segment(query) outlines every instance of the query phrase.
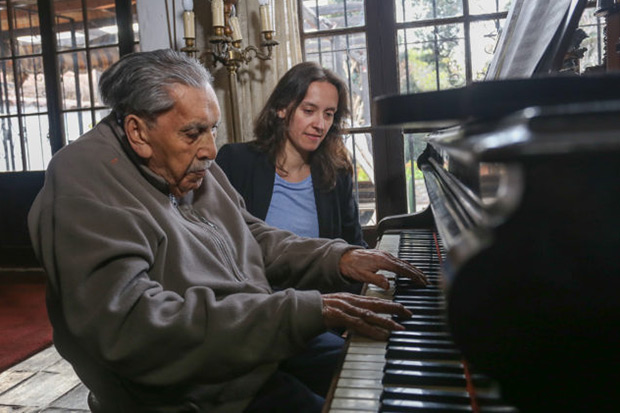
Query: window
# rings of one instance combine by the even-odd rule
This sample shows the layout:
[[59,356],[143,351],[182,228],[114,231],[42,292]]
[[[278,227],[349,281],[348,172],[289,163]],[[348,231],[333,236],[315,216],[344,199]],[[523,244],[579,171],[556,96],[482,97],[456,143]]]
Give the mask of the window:
[[[373,128],[371,113],[372,98],[383,94],[416,93],[462,87],[474,81],[483,80],[503,24],[510,8],[511,0],[298,0],[302,43],[305,59],[315,61],[333,70],[348,81],[351,96],[352,114],[350,133],[344,140],[356,165],[355,181],[363,226],[374,225],[378,220],[387,215],[419,211],[427,206],[428,202],[421,174],[414,162],[426,145],[417,138],[426,133],[402,135],[398,132]],[[588,36],[581,45],[587,49],[581,63],[583,67],[601,64],[601,23],[592,13],[595,2],[590,1],[582,19],[581,27]]]
[[47,0],[31,1],[5,0],[0,2],[0,115],[2,144],[0,148],[0,171],[17,171],[44,170],[54,152],[89,129],[107,113],[97,94],[98,75],[119,58],[120,54],[133,50],[137,39],[136,9],[135,0]]

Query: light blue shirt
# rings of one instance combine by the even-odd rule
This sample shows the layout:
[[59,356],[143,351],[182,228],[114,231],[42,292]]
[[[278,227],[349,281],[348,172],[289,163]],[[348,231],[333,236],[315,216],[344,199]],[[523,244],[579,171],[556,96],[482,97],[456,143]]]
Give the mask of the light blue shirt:
[[303,181],[296,183],[287,182],[276,173],[271,201],[265,220],[266,223],[272,226],[290,231],[300,236],[317,238],[319,236],[318,219],[312,179],[311,175]]

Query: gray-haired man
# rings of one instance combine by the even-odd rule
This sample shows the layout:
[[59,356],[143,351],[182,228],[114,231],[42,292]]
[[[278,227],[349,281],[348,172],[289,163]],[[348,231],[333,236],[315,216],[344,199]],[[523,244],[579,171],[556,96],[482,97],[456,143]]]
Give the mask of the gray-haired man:
[[[90,404],[95,412],[267,411],[276,405],[284,411],[319,411],[342,344],[340,338],[325,332],[327,328],[344,327],[378,339],[401,326],[375,312],[411,315],[404,307],[390,302],[344,294],[320,294],[352,281],[371,282],[385,287],[388,281],[376,271],[382,269],[398,272],[425,284],[425,277],[413,267],[380,251],[359,249],[337,240],[306,239],[268,226],[245,211],[242,200],[213,161],[216,155],[215,136],[220,119],[220,111],[208,72],[197,62],[170,50],[129,54],[101,75],[100,88],[104,100],[113,112],[91,131],[56,154],[48,167],[46,182],[30,211],[29,224],[34,247],[49,277],[48,307],[56,346],[91,391]],[[282,385],[287,396],[281,401]],[[271,286],[285,287],[274,292]]]

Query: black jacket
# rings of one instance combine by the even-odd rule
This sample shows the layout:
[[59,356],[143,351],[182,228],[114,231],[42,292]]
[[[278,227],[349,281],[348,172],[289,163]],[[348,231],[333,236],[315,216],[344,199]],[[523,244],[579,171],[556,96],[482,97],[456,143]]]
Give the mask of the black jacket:
[[[216,160],[219,166],[223,169],[231,183],[243,197],[248,211],[263,221],[266,217],[272,196],[275,177],[275,167],[268,159],[267,155],[248,142],[223,145],[219,150]],[[323,238],[341,238],[352,244],[367,247],[362,235],[358,207],[352,193],[352,177],[344,171],[338,175],[336,185],[333,189],[326,191],[317,187],[322,172],[313,166],[311,170],[319,224],[319,236]]]

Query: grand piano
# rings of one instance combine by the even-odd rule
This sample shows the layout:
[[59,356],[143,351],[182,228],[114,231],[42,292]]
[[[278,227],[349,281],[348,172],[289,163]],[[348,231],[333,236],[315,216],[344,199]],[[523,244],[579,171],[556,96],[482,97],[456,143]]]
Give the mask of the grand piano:
[[[456,90],[380,97],[373,104],[378,125],[406,130],[431,125],[438,129],[424,138],[428,146],[418,160],[429,195],[431,206],[421,213],[384,218],[378,225],[378,246],[424,269],[432,285],[417,289],[390,273],[392,288],[387,292],[368,285],[366,294],[389,298],[407,305],[414,313],[412,320],[401,320],[408,331],[393,333],[387,343],[351,336],[341,369],[334,382],[324,411],[333,413],[349,411],[402,412],[604,412],[620,410],[616,395],[620,377],[620,258],[616,255],[620,250],[620,73],[608,73],[588,76],[560,75],[554,71],[586,2],[568,1],[567,13],[545,54],[536,59],[527,77],[511,76],[507,60],[520,58],[508,56],[506,62],[495,61],[491,78]],[[527,2],[516,1],[511,13],[518,7],[526,7]]]

